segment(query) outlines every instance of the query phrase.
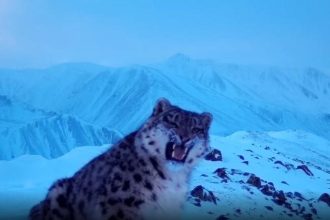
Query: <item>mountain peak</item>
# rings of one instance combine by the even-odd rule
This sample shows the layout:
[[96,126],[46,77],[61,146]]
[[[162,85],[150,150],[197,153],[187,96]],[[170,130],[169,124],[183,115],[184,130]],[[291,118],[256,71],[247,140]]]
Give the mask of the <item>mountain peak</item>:
[[168,61],[171,62],[188,62],[192,59],[187,55],[182,53],[177,53],[173,55],[168,58]]

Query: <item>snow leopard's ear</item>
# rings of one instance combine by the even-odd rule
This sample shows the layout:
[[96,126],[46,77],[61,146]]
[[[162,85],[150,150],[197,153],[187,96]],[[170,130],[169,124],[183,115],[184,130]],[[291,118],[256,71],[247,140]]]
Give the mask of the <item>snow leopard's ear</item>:
[[166,99],[165,98],[161,98],[159,99],[158,99],[155,106],[153,110],[152,116],[156,116],[168,110],[171,106],[170,102]]
[[202,119],[202,123],[205,128],[209,129],[210,126],[213,119],[213,117],[211,113],[205,112],[201,114]]

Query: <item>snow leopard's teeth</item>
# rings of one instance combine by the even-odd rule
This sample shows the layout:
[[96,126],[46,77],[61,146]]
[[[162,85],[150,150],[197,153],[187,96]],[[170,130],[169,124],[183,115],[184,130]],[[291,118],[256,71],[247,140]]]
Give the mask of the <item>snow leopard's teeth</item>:
[[183,146],[179,146],[175,144],[173,144],[172,149],[172,158],[175,158],[179,160],[183,160],[187,154],[188,150],[188,148],[186,147],[184,147],[184,152],[181,156],[180,154],[180,157],[176,157],[176,155],[175,151],[176,147],[180,147],[179,148]]

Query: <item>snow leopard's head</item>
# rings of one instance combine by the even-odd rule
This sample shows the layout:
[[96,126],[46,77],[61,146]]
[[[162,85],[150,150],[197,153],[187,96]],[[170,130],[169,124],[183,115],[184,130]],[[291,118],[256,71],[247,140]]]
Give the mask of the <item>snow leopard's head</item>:
[[167,100],[163,98],[158,100],[154,108],[151,116],[140,130],[141,138],[143,144],[141,145],[142,149],[150,155],[156,157],[161,160],[183,164],[194,165],[198,159],[203,157],[209,149],[209,137],[208,133],[212,119],[212,115],[209,113],[204,113],[200,114],[182,109],[176,106],[169,104],[171,103]]

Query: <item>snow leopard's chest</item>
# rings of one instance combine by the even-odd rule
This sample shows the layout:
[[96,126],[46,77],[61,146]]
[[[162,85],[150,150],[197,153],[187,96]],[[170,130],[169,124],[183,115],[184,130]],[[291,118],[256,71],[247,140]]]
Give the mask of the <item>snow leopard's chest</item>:
[[166,216],[176,219],[181,215],[184,203],[188,189],[187,179],[185,174],[180,173],[173,173],[168,175],[166,180],[160,179],[154,181],[155,187],[155,194],[157,198],[153,201],[151,201],[145,204],[142,209],[144,214],[147,218],[145,219],[154,219],[155,217]]

